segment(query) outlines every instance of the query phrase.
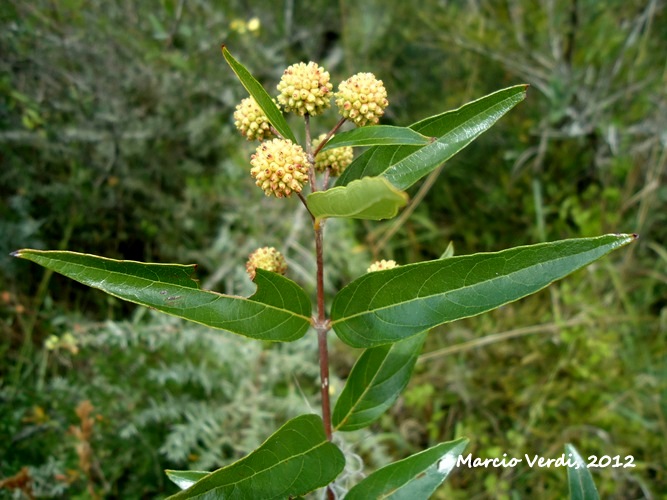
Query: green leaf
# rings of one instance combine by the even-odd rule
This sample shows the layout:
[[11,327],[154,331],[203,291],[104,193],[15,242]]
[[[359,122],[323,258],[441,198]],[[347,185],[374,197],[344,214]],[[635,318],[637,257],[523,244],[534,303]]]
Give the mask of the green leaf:
[[169,479],[181,489],[183,490],[188,488],[204,477],[210,473],[206,471],[184,471],[164,470]]
[[331,315],[333,329],[343,341],[354,347],[370,347],[398,341],[444,323],[486,312],[536,292],[553,282],[587,265],[614,250],[635,240],[637,236],[613,234],[599,237],[567,240],[514,248],[495,253],[482,253],[400,266],[393,269],[369,273],[355,280],[340,291],[333,300]]
[[224,45],[221,47],[224,58],[248,92],[255,100],[273,126],[285,139],[289,139],[296,144],[297,140],[282,113],[270,96],[263,87],[251,74],[244,66],[235,59]]
[[197,265],[155,264],[114,260],[92,255],[62,251],[44,251],[24,249],[14,252],[14,256],[29,260],[89,286],[99,289],[116,297],[214,328],[221,329],[256,339],[275,341],[292,341],[302,337],[310,327],[311,305],[310,300],[302,289],[289,279],[274,273],[258,270],[255,280],[257,287],[256,293],[249,298],[225,295],[210,291],[200,290],[193,276]]
[[330,139],[321,151],[349,146],[354,147],[361,147],[383,145],[405,145],[422,146],[432,142],[432,138],[427,137],[409,128],[385,125],[379,125],[375,126],[361,127],[337,134]]
[[568,479],[570,498],[572,500],[599,500],[599,495],[591,474],[586,463],[573,445],[569,443],[565,445],[565,453],[572,457],[568,457]]
[[175,500],[187,499],[212,500],[216,499],[239,498],[281,499],[302,495],[329,484],[344,468],[345,460],[341,451],[326,438],[322,421],[319,416],[311,414],[297,417],[288,422],[271,436],[257,449],[239,461],[209,474],[187,489],[168,498]]
[[426,146],[377,146],[369,149],[355,159],[339,178],[336,185],[341,186],[346,185],[352,181],[367,176],[383,176],[399,189],[406,189],[460,151],[493,125],[506,113],[525,98],[527,85],[520,85],[501,90],[469,103],[455,110],[427,118],[409,127],[422,135],[439,138]]
[[468,440],[464,438],[458,440],[440,444],[375,471],[350,490],[344,500],[388,499],[397,500],[408,500],[427,499],[442,483],[456,465],[458,458],[467,445]]
[[367,177],[360,180],[351,182],[348,186],[335,187],[324,191],[318,191],[307,195],[307,206],[315,218],[320,219],[330,217],[338,217],[377,220],[391,218],[395,216],[400,208],[407,204],[407,194],[398,190],[383,178],[375,177]]
[[409,338],[392,344],[367,349],[357,361],[334,408],[332,419],[335,430],[350,431],[366,427],[378,418],[394,403],[409,381],[426,336],[427,331]]

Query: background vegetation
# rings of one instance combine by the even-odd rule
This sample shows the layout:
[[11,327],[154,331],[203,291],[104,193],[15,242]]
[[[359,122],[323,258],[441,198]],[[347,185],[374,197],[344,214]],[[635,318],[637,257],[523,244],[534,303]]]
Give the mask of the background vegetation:
[[[169,0],[138,2],[9,0],[0,8],[0,329],[0,484],[20,486],[30,477],[32,494],[41,498],[156,498],[174,491],[162,469],[218,467],[249,452],[285,419],[310,410],[318,391],[314,338],[286,345],[263,345],[136,309],[7,255],[20,247],[77,250],[111,257],[160,262],[198,262],[202,286],[228,293],[251,292],[243,267],[247,254],[258,245],[277,245],[288,257],[291,278],[313,288],[314,266],[307,222],[296,200],[276,204],[254,187],[246,166],[252,147],[234,133],[231,115],[244,93],[218,52],[221,41],[271,89],[287,64],[312,59],[328,68],[335,82],[357,71],[374,71],[386,84],[390,100],[386,123],[405,125],[515,83],[530,83],[529,98],[436,175],[411,190],[411,204],[398,219],[380,223],[333,223],[328,225],[327,284],[332,291],[362,273],[372,258],[393,258],[402,263],[439,257],[451,241],[457,254],[496,250],[519,244],[615,232],[639,232],[638,243],[531,298],[486,315],[438,328],[431,335],[405,397],[371,430],[345,436],[350,481],[363,472],[358,456],[371,468],[441,441],[468,435],[473,456],[561,455],[564,442],[573,442],[583,455],[633,455],[637,468],[594,470],[600,493],[607,498],[661,498],[667,490],[667,228],[667,9],[664,1],[509,0],[505,2],[421,1],[418,6],[378,0],[257,3]],[[559,498],[566,492],[565,469],[459,469],[441,493],[448,498]],[[344,379],[357,354],[332,339],[335,372]],[[0,489],[0,499],[20,495],[19,490]]]

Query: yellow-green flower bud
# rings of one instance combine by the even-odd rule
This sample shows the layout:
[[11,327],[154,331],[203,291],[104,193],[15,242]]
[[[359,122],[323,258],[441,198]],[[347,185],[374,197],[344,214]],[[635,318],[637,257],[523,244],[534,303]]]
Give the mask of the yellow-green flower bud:
[[[319,152],[315,158],[315,169],[320,172],[324,172],[329,167],[331,176],[340,176],[354,158],[353,153],[353,148],[347,146]],[[313,141],[313,149],[316,149],[326,136],[326,134],[321,134],[318,138]]]
[[261,141],[275,137],[271,130],[271,125],[267,117],[256,102],[252,96],[244,99],[236,107],[234,114],[234,123],[236,127],[248,140],[252,140],[256,139]]
[[394,260],[386,260],[382,259],[371,264],[367,270],[367,272],[371,272],[391,269],[399,266]]
[[287,263],[283,255],[273,247],[261,247],[250,254],[246,265],[246,269],[252,281],[254,281],[256,274],[256,269],[262,269],[284,275],[287,270]]
[[340,83],[335,97],[336,103],[342,116],[353,122],[358,126],[373,125],[378,123],[380,118],[384,113],[384,109],[388,106],[387,93],[383,84],[382,80],[377,80],[375,76],[371,73],[359,73]]
[[279,92],[278,101],[285,111],[292,112],[302,116],[307,113],[312,116],[320,114],[330,107],[331,92],[333,87],[329,81],[330,77],[329,73],[312,61],[307,64],[302,62],[290,66],[286,69],[277,87]]
[[305,152],[300,146],[284,139],[275,139],[261,143],[257,148],[256,152],[251,156],[251,174],[255,179],[257,184],[268,197],[272,194],[279,198],[290,197],[293,192],[299,193],[308,179],[308,166]]

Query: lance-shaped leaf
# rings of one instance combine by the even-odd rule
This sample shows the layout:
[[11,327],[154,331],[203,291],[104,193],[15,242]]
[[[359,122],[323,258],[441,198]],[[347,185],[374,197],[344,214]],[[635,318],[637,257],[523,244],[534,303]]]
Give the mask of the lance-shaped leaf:
[[158,264],[114,260],[92,255],[63,251],[44,251],[26,249],[17,251],[13,255],[34,262],[84,284],[101,290],[121,299],[156,309],[165,313],[209,326],[253,338],[272,341],[292,341],[302,337],[310,326],[311,304],[306,294],[297,284],[278,274],[257,270],[256,280],[257,292],[249,298],[225,295],[200,289],[194,277],[196,265]]
[[271,436],[256,450],[237,462],[209,474],[187,489],[168,498],[173,500],[190,499],[208,500],[234,498],[284,499],[304,494],[331,483],[343,469],[345,464],[345,459],[341,451],[326,438],[322,420],[319,416],[310,414],[297,417],[288,422]]
[[332,217],[378,220],[391,218],[395,216],[400,208],[406,205],[408,199],[407,194],[395,188],[386,179],[379,177],[368,177],[355,181],[346,186],[336,187],[323,191],[318,191],[307,195],[307,206],[315,218],[319,219]]
[[456,465],[459,457],[467,445],[468,439],[460,439],[455,441],[440,444],[375,471],[351,489],[346,496],[345,500],[387,499],[398,500],[428,499],[442,483]]
[[210,474],[210,472],[204,471],[186,471],[164,470],[169,479],[181,489],[183,490],[188,488],[204,477]]
[[572,444],[565,444],[565,452],[568,456],[566,459],[568,463],[568,479],[570,500],[599,500],[599,495],[591,474],[586,463]]
[[406,189],[460,151],[476,138],[491,127],[506,113],[525,98],[527,85],[519,85],[498,91],[467,104],[455,110],[427,118],[410,126],[416,132],[429,137],[437,137],[437,140],[425,146],[378,146],[371,148],[358,157],[353,162],[338,179],[336,186],[346,185],[352,181],[367,176],[383,176],[399,189]]
[[460,256],[402,266],[393,269],[369,273],[355,280],[337,294],[332,304],[332,326],[339,337],[352,347],[370,347],[398,341],[444,323],[486,312],[536,292],[553,282],[587,265],[612,251],[636,239],[636,235],[621,235],[613,234],[599,237],[567,240],[513,248],[499,252]]
[[405,340],[365,350],[355,364],[349,376],[333,411],[332,420],[335,430],[350,431],[366,427],[382,415],[396,400],[408,383],[427,334],[423,332]]
[[378,125],[376,126],[360,127],[337,134],[329,140],[322,150],[323,151],[346,146],[355,147],[362,147],[382,145],[405,145],[422,146],[432,142],[434,138],[427,137],[410,128],[385,125]]
[[285,138],[297,143],[296,139],[284,116],[270,96],[263,87],[252,75],[245,67],[234,58],[226,47],[223,44],[221,48],[224,57],[227,62],[249,94],[253,97],[266,116],[269,121],[278,132]]

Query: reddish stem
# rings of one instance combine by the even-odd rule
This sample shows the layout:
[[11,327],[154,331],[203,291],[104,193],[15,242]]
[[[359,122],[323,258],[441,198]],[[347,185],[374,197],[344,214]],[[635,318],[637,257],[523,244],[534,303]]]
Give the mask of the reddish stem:
[[332,434],[330,405],[329,382],[329,365],[327,339],[327,334],[330,328],[326,315],[324,299],[323,258],[323,229],[319,220],[315,220],[314,224],[316,249],[317,271],[317,314],[315,322],[315,327],[318,334],[318,339],[321,385],[321,396],[322,414],[325,432],[328,440],[331,440]]
[[323,140],[320,143],[316,149],[313,153],[314,158],[327,143],[330,139],[346,121],[346,118],[342,117],[339,121],[327,134]]
[[[316,255],[317,307],[316,315],[313,319],[313,325],[317,332],[321,386],[321,405],[324,430],[328,441],[332,440],[331,412],[329,386],[329,362],[327,340],[327,334],[330,329],[330,323],[326,316],[324,292],[323,249],[323,222],[313,216],[308,207],[303,195],[298,193],[300,199],[312,217],[315,236]],[[306,151],[309,164],[309,179],[313,193],[317,190],[314,172],[314,155],[312,148],[309,114],[305,114],[304,118],[306,131]],[[327,486],[327,499],[332,500],[336,499],[332,487]],[[330,132],[327,138],[323,143],[341,126],[344,120],[343,120]]]

